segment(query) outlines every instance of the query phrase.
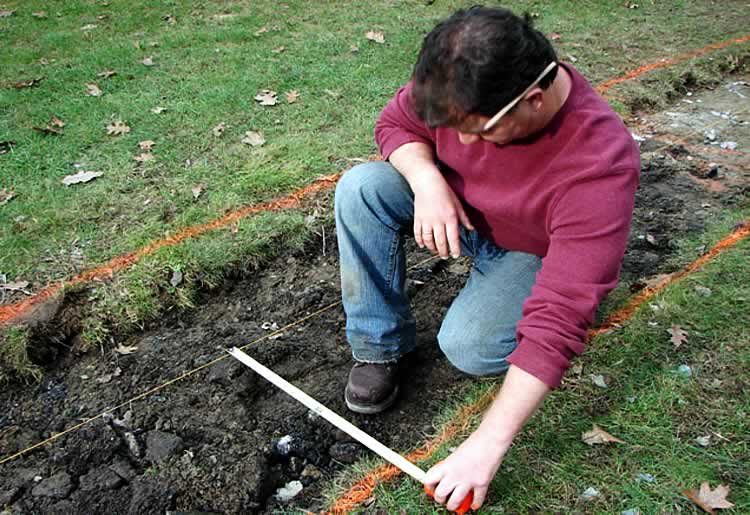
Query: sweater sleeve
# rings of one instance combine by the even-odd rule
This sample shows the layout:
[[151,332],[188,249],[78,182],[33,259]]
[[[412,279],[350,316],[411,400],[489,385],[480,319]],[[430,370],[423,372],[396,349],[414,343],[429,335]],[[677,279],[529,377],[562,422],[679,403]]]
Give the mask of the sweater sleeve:
[[387,160],[392,152],[402,145],[413,142],[421,142],[434,147],[434,131],[429,129],[418,117],[412,108],[411,97],[412,82],[399,89],[382,111],[375,126],[375,138],[382,155]]
[[583,352],[588,330],[600,301],[616,286],[628,237],[639,173],[636,168],[616,171],[572,185],[557,201],[549,217],[550,243],[530,295],[524,303],[522,318],[517,327],[518,346],[507,361],[538,378],[552,388],[558,387],[571,359]]

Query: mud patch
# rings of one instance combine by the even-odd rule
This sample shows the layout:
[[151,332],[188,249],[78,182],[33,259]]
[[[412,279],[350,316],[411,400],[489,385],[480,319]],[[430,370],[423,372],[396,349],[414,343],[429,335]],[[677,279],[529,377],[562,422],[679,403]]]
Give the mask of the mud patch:
[[[253,343],[246,352],[390,446],[402,451],[415,446],[434,430],[430,423],[444,401],[456,395],[471,380],[449,367],[435,343],[440,320],[468,274],[468,262],[421,261],[428,256],[415,250],[409,241],[411,263],[420,264],[410,272],[410,289],[418,325],[418,351],[406,360],[403,394],[393,409],[378,418],[346,414],[342,393],[350,363],[350,352],[343,337],[344,315],[339,305],[299,325],[286,326],[339,299],[338,265],[329,240],[325,254],[322,245],[314,242],[306,251],[282,257],[250,279],[235,282],[203,299],[194,311],[173,316],[120,344],[137,348],[131,355],[79,356],[60,353],[40,384],[30,387],[15,384],[0,393],[0,457],[8,456],[106,409],[107,415],[0,468],[0,503],[14,513],[116,513],[131,514],[181,512],[264,513],[296,508],[321,509],[320,485],[363,454],[362,448],[230,358],[212,363],[228,347]],[[749,149],[747,112],[735,110],[731,136],[739,144],[731,153],[706,140],[701,128],[675,133],[674,117],[663,113],[643,120],[636,130],[642,138],[643,170],[629,246],[623,265],[623,280],[633,284],[648,276],[672,271],[669,263],[678,239],[700,233],[710,219],[737,202],[746,202],[749,179],[743,147]],[[114,411],[111,407],[199,366],[205,369]],[[693,96],[682,108],[691,109],[705,102],[706,109],[721,90]],[[285,484],[289,493],[303,486],[297,495],[284,502],[277,493]],[[706,180],[723,187],[708,189]]]

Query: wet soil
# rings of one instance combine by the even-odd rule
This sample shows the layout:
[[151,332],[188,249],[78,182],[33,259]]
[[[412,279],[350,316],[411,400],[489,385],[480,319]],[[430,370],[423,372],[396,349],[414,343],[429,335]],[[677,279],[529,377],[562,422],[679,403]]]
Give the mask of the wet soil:
[[[196,367],[208,365],[187,378],[156,391],[0,467],[0,504],[11,513],[63,513],[162,514],[167,512],[266,513],[295,508],[317,510],[322,508],[321,486],[345,465],[357,460],[365,450],[231,358],[211,364],[227,347],[247,345],[339,300],[337,259],[330,238],[323,249],[322,241],[313,242],[305,251],[284,255],[252,277],[227,283],[220,291],[208,293],[193,312],[174,314],[119,344],[134,348],[131,354],[77,355],[60,351],[39,385],[12,385],[0,393],[0,458],[21,450]],[[393,409],[375,418],[346,413],[342,392],[351,362],[343,335],[344,315],[339,305],[249,346],[246,352],[388,445],[402,451],[415,446],[433,431],[431,421],[446,399],[452,398],[472,380],[450,368],[435,344],[440,320],[465,280],[470,264],[467,260],[422,262],[428,255],[416,251],[410,241],[410,289],[418,325],[418,349],[405,363],[402,395]],[[656,116],[642,121],[640,131],[649,133],[642,145],[643,169],[629,245],[623,264],[623,280],[635,288],[647,277],[672,271],[669,257],[676,251],[675,241],[698,233],[726,206],[747,201],[750,181],[747,157],[715,152],[710,142],[681,133],[679,143]],[[290,501],[279,501],[276,491],[291,481],[299,481],[304,489]]]

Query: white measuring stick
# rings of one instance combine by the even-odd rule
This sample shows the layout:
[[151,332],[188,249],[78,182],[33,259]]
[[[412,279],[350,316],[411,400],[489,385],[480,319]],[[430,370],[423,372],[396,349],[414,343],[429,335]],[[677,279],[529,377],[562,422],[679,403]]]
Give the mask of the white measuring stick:
[[228,351],[230,355],[237,359],[280,389],[335,426],[346,433],[371,450],[422,484],[425,479],[425,472],[399,454],[395,452],[314,399],[255,360],[239,349],[235,347]]

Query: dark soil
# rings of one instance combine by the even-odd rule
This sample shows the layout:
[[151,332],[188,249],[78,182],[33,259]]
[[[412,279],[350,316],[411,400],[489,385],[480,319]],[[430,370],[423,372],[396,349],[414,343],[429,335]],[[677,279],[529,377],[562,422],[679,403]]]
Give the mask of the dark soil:
[[[181,381],[177,382],[0,467],[0,503],[12,513],[59,513],[162,514],[166,512],[268,513],[290,507],[321,509],[320,486],[346,464],[355,461],[366,451],[230,357]],[[224,348],[245,345],[339,299],[337,259],[328,240],[326,255],[317,241],[304,252],[283,256],[252,278],[236,281],[209,295],[192,312],[173,315],[121,344],[138,347],[132,354],[78,355],[62,352],[55,363],[49,363],[42,383],[33,386],[13,385],[0,393],[0,459],[222,355]],[[403,451],[419,444],[433,429],[431,422],[440,408],[471,380],[449,367],[434,343],[440,320],[464,281],[470,263],[434,260],[411,271],[413,299],[418,323],[419,349],[406,362],[403,392],[395,407],[380,417],[347,414],[342,394],[350,363],[350,354],[343,335],[344,316],[340,305],[283,332],[281,337],[249,346],[248,353],[388,445]],[[675,252],[675,240],[700,233],[707,221],[723,206],[747,195],[746,186],[734,185],[715,193],[693,178],[704,174],[699,164],[681,159],[680,153],[650,141],[656,153],[644,146],[642,179],[629,247],[623,265],[623,280],[637,285],[644,277],[671,271],[668,258]],[[287,504],[275,499],[276,490],[291,481],[301,481],[305,489]],[[411,251],[412,263],[419,263],[427,255]]]

